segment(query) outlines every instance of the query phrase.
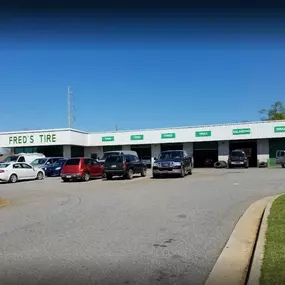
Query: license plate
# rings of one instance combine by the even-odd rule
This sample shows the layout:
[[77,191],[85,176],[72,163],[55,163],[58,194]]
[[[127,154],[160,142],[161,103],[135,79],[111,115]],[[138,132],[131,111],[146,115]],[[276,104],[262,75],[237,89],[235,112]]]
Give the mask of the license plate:
[[162,164],[163,167],[169,167],[169,164]]
[[115,168],[116,168],[116,165],[113,165],[110,167]]
[[231,162],[234,164],[242,164],[242,162]]
[[65,177],[67,178],[71,178],[71,176],[69,175],[67,176]]

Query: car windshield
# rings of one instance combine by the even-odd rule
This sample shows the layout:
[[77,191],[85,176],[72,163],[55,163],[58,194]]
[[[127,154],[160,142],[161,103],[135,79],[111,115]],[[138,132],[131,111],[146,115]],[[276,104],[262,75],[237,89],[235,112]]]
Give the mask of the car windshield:
[[0,168],[5,168],[9,166],[9,164],[7,164],[1,163],[0,166]]
[[109,163],[113,162],[111,163],[117,163],[115,162],[119,163],[123,162],[123,156],[116,156],[112,155],[114,156],[109,156],[106,160],[106,162],[111,162]]
[[233,156],[238,157],[244,157],[245,156],[243,152],[239,151],[234,151],[230,154]]
[[168,159],[179,159],[183,157],[183,153],[180,151],[166,151],[168,152],[163,152],[159,155],[159,159],[165,160]]
[[30,164],[35,165],[41,165],[46,163],[47,159],[41,158],[37,159],[36,159]]
[[19,156],[10,156],[6,157],[3,161],[4,162],[13,162],[17,161],[18,157]]
[[67,161],[65,160],[59,160],[52,165],[52,166],[57,167],[61,166]]
[[114,155],[118,155],[120,153],[118,152],[107,152],[109,153],[104,153],[103,158],[102,156],[102,160],[105,160],[109,157]]

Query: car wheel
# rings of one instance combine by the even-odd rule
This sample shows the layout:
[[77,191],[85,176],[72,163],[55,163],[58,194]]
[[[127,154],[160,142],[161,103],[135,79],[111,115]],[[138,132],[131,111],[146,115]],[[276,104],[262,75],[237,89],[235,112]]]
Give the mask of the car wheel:
[[111,180],[112,179],[112,175],[111,174],[107,174],[106,177],[107,180]]
[[185,175],[185,168],[183,167],[181,168],[181,172],[180,176],[183,178]]
[[155,179],[161,177],[157,174],[153,174],[152,177]]
[[62,178],[63,182],[69,182],[70,180],[66,178]]
[[37,179],[38,180],[42,180],[44,177],[43,172],[39,171],[37,174],[36,180]]
[[188,172],[188,175],[192,175],[192,169],[190,168]]
[[83,181],[87,182],[88,181],[90,180],[90,174],[87,172],[85,172],[83,176]]
[[285,164],[282,164],[282,168],[285,168]]
[[18,178],[16,174],[12,174],[10,177],[9,182],[14,183],[16,183],[18,180]]
[[142,173],[141,171],[141,176],[144,177],[146,176],[146,172],[147,172],[146,168],[143,168]]
[[128,179],[132,179],[133,177],[133,171],[134,170],[130,169],[128,171],[127,177]]

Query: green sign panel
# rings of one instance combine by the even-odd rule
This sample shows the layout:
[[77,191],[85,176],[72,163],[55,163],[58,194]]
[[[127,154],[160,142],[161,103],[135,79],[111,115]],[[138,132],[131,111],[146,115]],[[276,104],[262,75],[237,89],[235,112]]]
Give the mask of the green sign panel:
[[207,137],[211,136],[211,131],[196,131],[195,134],[196,137]]
[[274,132],[277,133],[281,132],[285,132],[285,126],[277,126],[275,127],[274,128]]
[[132,140],[143,140],[144,139],[144,135],[140,134],[138,135],[131,135],[130,138]]
[[165,139],[174,138],[176,137],[176,134],[174,133],[162,133],[161,135],[161,139]]
[[35,143],[36,140],[38,144],[39,143],[56,143],[56,134],[37,134],[35,135],[25,135],[9,136],[9,143],[10,145],[25,144],[31,144]]
[[114,136],[106,136],[102,137],[102,142],[105,142],[114,141]]
[[239,129],[233,129],[232,132],[233,135],[246,135],[251,133],[251,129],[249,128],[243,128]]

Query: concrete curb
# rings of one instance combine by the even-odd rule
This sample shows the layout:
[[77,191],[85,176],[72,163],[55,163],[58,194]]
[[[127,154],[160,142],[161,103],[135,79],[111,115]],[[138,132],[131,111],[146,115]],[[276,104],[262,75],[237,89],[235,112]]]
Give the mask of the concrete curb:
[[247,276],[259,229],[264,211],[268,202],[273,197],[266,197],[251,204],[240,218],[220,256],[214,266],[208,278],[205,283],[205,285],[244,285],[246,281]]
[[5,206],[9,204],[9,201],[7,200],[0,199],[0,207]]
[[268,224],[268,217],[273,203],[276,199],[285,194],[281,194],[271,198],[267,205],[262,219],[260,228],[256,244],[256,246],[253,257],[251,266],[248,280],[247,285],[259,285],[259,281],[260,279],[262,262],[264,255],[263,256],[264,252],[265,241]]

